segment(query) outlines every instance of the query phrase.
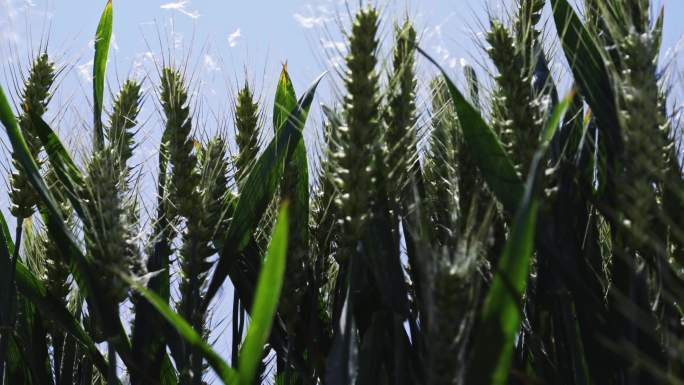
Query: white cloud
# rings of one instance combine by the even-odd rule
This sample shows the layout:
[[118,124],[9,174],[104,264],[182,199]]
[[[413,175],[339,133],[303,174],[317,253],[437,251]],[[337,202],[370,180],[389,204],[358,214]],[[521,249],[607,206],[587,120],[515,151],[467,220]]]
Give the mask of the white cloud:
[[238,42],[238,41],[242,36],[241,30],[242,29],[238,28],[228,36],[228,43],[231,48],[236,46]]
[[296,12],[293,16],[295,20],[300,26],[304,28],[309,29],[322,26],[325,22],[329,20],[329,18],[325,16],[309,16],[311,17],[304,16]]
[[141,78],[145,76],[148,71],[145,66],[154,64],[155,60],[155,54],[149,50],[145,52],[141,52],[136,54],[132,65],[132,76],[137,78]]
[[456,68],[459,64],[463,66],[467,64],[466,60],[464,58],[460,58],[454,57],[451,53],[445,46],[440,43],[434,46],[433,47],[436,56],[439,60],[450,68]]
[[83,64],[77,66],[77,70],[83,81],[87,83],[92,83],[93,62],[92,58],[91,60]]
[[346,43],[342,41],[332,41],[334,40],[321,39],[322,48],[332,50],[336,52],[342,53],[346,51],[347,47],[346,48]]
[[339,55],[335,55],[327,59],[327,63],[328,67],[335,68],[335,69],[340,68],[344,65],[345,61],[345,58]]
[[170,10],[174,10],[179,12],[193,19],[197,19],[201,16],[197,10],[189,11],[188,7],[190,4],[190,0],[181,0],[179,1],[162,4],[160,7],[161,9]]
[[112,33],[111,39],[111,43],[110,43],[112,47],[115,51],[117,51],[119,50],[119,46],[117,42],[116,34],[114,33]]
[[209,72],[221,71],[215,59],[210,55],[206,54],[205,56],[204,54],[204,61],[203,59],[205,69]]
[[20,39],[19,29],[16,23],[20,12],[24,12],[26,8],[32,5],[24,2],[19,3],[14,0],[0,0],[0,41],[7,42],[14,44],[18,43]]

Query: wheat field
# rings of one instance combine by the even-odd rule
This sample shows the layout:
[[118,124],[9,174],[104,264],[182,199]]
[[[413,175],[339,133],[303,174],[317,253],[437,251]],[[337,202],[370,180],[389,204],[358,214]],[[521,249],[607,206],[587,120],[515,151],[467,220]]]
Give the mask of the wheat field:
[[[343,66],[307,80],[312,85],[298,93],[284,64],[270,106],[248,81],[223,94],[232,116],[229,130],[210,135],[203,129],[191,74],[181,60],[165,60],[143,78],[133,76],[115,89],[107,87],[116,3],[106,2],[95,34],[87,138],[77,149],[65,142],[58,124],[45,119],[64,74],[46,45],[10,84],[0,84],[0,120],[7,141],[9,218],[0,218],[0,385],[144,385],[262,384],[589,385],[684,384],[684,142],[673,77],[667,77],[661,65],[665,7],[652,0],[518,0],[506,3],[505,17],[489,16],[480,39],[482,66],[445,69],[422,48],[420,30],[409,17],[394,17],[365,2],[350,15]],[[164,121],[154,145],[153,174],[132,160],[140,150],[141,108],[152,104]],[[317,144],[304,139],[304,128],[313,126],[323,139]],[[341,91],[326,99],[317,89],[334,82]],[[225,319],[225,335],[216,339],[215,318]],[[313,104],[321,104],[322,119],[309,116]],[[139,194],[143,182],[155,186],[153,195]],[[384,40],[381,25],[392,26]]]

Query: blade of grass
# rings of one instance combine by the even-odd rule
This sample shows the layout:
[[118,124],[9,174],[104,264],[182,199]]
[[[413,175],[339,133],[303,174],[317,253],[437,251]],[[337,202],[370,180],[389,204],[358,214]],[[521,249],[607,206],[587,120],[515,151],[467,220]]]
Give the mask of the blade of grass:
[[531,257],[534,249],[537,215],[540,203],[538,198],[543,172],[542,160],[545,159],[549,145],[565,113],[571,104],[574,97],[574,92],[561,102],[554,111],[542,135],[542,140],[533,160],[525,187],[525,192],[515,215],[509,238],[506,244],[490,288],[486,295],[481,315],[481,324],[474,339],[474,352],[468,368],[466,383],[477,385],[501,385],[506,383],[509,374],[513,356],[515,337],[519,330],[521,319],[521,301],[527,285]]
[[[26,267],[22,262],[18,261],[15,267],[15,276],[17,289],[21,295],[27,299],[35,306],[45,319],[48,319],[55,323],[77,340],[81,344],[92,361],[101,372],[106,372],[108,365],[92,340],[78,322],[59,300],[51,296],[43,285]],[[4,217],[0,212],[0,258],[9,260],[9,256],[13,253],[15,247],[10,236],[9,228]],[[9,265],[7,270],[1,272],[9,272]],[[8,314],[3,311],[3,315]],[[8,282],[4,280],[0,282]]]
[[77,213],[82,220],[87,221],[87,218],[84,213],[81,201],[78,196],[78,191],[83,191],[84,185],[84,179],[83,175],[56,134],[48,124],[41,117],[36,117],[34,127],[39,137],[58,178],[69,194],[67,197]]
[[260,272],[251,314],[251,320],[239,358],[239,371],[240,385],[252,385],[255,374],[260,363],[264,346],[268,339],[280,296],[285,268],[286,255],[288,240],[288,206],[285,202],[281,208],[279,216]]
[[108,1],[102,13],[97,29],[95,39],[95,52],[93,68],[93,84],[94,106],[94,131],[95,149],[101,149],[104,145],[104,135],[102,123],[102,116],[106,68],[108,55],[112,32],[113,18],[113,13],[112,0]]
[[600,127],[607,137],[608,146],[613,146],[618,143],[619,133],[619,126],[616,102],[608,71],[598,45],[577,14],[567,0],[551,0],[552,9],[557,31],[567,60],[579,88],[580,94],[584,97],[598,121]]
[[[12,244],[8,229],[0,235],[0,283],[2,286],[0,290],[0,385],[4,384],[5,374],[5,367],[10,339],[14,328],[15,318],[16,299],[15,278],[13,275],[13,264],[12,255],[14,251],[13,244],[10,251],[9,245]],[[4,223],[4,217],[0,212],[0,219]]]
[[19,262],[16,267],[16,279],[18,291],[37,308],[44,318],[59,325],[62,329],[78,341],[99,371],[106,374],[108,366],[107,363],[95,344],[80,324],[58,299],[50,295],[42,283],[30,272],[26,266]]
[[287,64],[283,64],[277,87],[274,101],[273,120],[273,128],[276,133],[286,122],[290,112],[296,108],[298,102],[297,100],[296,93],[291,80],[287,71]]
[[497,135],[484,120],[478,110],[472,106],[458,89],[443,68],[421,48],[417,47],[418,51],[437,67],[443,76],[449,90],[463,133],[465,141],[470,148],[470,152],[482,174],[485,181],[496,197],[503,205],[506,211],[511,215],[516,212],[519,203],[524,193],[524,183],[516,172],[513,163],[506,153]]
[[[170,225],[173,220],[166,191],[167,185],[167,176],[169,159],[167,138],[162,136],[158,159],[157,206],[157,214],[154,226],[152,250],[147,262],[147,270],[160,272],[147,282],[147,288],[158,294],[167,304],[170,297],[170,279],[168,270],[170,255],[172,251],[170,244],[175,234],[174,227]],[[164,338],[164,330],[157,327],[160,321],[160,316],[148,302],[141,301],[135,304],[135,317],[132,336],[133,349],[137,361],[148,370],[143,374],[153,376],[164,373],[165,362],[168,358],[165,353],[166,345]],[[132,380],[137,383],[137,378],[133,377]]]
[[124,360],[128,360],[127,364],[133,364],[128,355],[130,351],[128,340],[118,315],[118,308],[114,306],[103,306],[98,300],[99,288],[93,264],[80,249],[79,243],[62,218],[60,210],[53,196],[42,177],[35,161],[30,152],[2,87],[0,87],[0,120],[5,128],[13,150],[30,183],[41,199],[45,206],[45,216],[46,226],[50,235],[64,252],[72,258],[72,272],[82,292],[87,296],[89,307],[97,316],[101,323],[102,328],[108,336],[116,336],[116,340],[119,345],[118,350]]
[[302,137],[301,128],[304,124],[306,116],[313,100],[317,86],[324,75],[321,75],[300,99],[296,108],[291,111],[289,119],[263,153],[248,176],[243,187],[229,228],[224,238],[223,245],[219,245],[222,250],[220,259],[210,282],[203,306],[205,310],[228,275],[230,266],[238,255],[248,244],[261,217],[273,198],[284,171],[285,166],[291,157]]
[[201,335],[193,329],[191,325],[178,314],[172,310],[164,300],[158,295],[133,279],[126,276],[121,276],[128,284],[142,295],[166,320],[188,344],[195,348],[196,347],[224,384],[237,384],[238,375],[236,371],[232,368],[221,358],[219,354],[212,349],[203,339]]

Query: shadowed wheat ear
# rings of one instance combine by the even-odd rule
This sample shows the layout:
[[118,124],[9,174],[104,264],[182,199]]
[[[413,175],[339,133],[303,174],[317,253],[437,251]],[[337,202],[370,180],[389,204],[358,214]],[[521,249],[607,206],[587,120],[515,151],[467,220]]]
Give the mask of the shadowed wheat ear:
[[339,151],[335,153],[334,159],[337,166],[335,182],[340,193],[336,199],[344,225],[343,240],[344,247],[353,247],[354,243],[360,238],[369,215],[371,193],[374,189],[373,171],[377,156],[381,156],[379,145],[382,132],[381,123],[379,85],[379,78],[376,71],[378,43],[377,36],[379,17],[378,12],[372,8],[366,8],[358,12],[353,23],[349,44],[349,53],[346,59],[348,70],[344,82],[348,92],[344,99],[344,116],[347,124],[339,127]]
[[228,173],[227,146],[224,140],[217,137],[209,141],[202,151],[199,160],[199,165],[201,173],[201,188],[202,206],[204,207],[207,223],[214,229],[210,229],[212,233],[212,239],[216,232],[222,232],[226,230],[227,222],[226,213],[228,200],[230,199],[230,192],[228,189]]
[[112,113],[110,113],[107,136],[109,141],[109,145],[118,155],[118,167],[123,176],[127,179],[130,173],[130,168],[126,165],[132,156],[136,146],[134,136],[136,132],[132,130],[138,125],[137,118],[141,107],[142,101],[141,84],[133,80],[127,80],[124,84],[114,100]]
[[260,118],[259,105],[249,85],[246,81],[244,86],[238,93],[234,107],[236,141],[238,146],[238,153],[234,161],[235,169],[236,167],[235,178],[239,184],[248,173],[251,166],[256,160],[259,148],[259,128]]
[[531,82],[531,70],[526,64],[526,53],[510,30],[498,20],[491,20],[490,30],[487,34],[487,41],[490,45],[488,53],[499,73],[495,78],[497,86],[492,99],[492,124],[506,146],[508,153],[512,156],[519,174],[524,175],[531,161],[534,150],[537,146],[541,129],[541,114],[536,105]]
[[[179,287],[180,299],[177,305],[179,314],[184,318],[200,333],[205,333],[205,314],[200,309],[201,295],[208,268],[206,260],[210,253],[209,244],[211,233],[205,220],[200,193],[200,176],[192,134],[192,119],[189,106],[189,97],[183,74],[177,69],[165,67],[161,72],[160,98],[166,120],[164,137],[168,139],[169,161],[171,168],[171,177],[168,185],[172,208],[185,223],[178,257],[181,275]],[[179,377],[185,384],[202,377],[203,369],[201,359],[196,350],[189,347],[177,350],[174,356],[178,367]]]
[[493,18],[490,22],[490,30],[485,37],[490,46],[487,52],[499,72],[496,78],[496,89],[492,99],[492,123],[514,161],[519,174],[526,175],[534,151],[537,147],[548,109],[542,97],[544,92],[549,92],[548,73],[538,74],[538,66],[546,67],[546,61],[541,47],[540,34],[536,27],[541,18],[541,12],[546,2],[545,0],[518,0],[511,30],[500,21]]
[[178,214],[186,218],[194,215],[198,207],[197,192],[197,188],[199,184],[199,174],[197,170],[197,160],[193,150],[193,140],[191,136],[192,124],[192,118],[190,114],[189,100],[184,78],[180,71],[170,68],[164,68],[161,75],[160,98],[166,120],[166,125],[164,135],[168,139],[169,157],[171,168],[170,197]]
[[[51,293],[56,297],[65,301],[70,289],[69,274],[68,257],[56,243],[53,238],[44,232],[40,232],[40,241],[46,257],[46,279],[45,283]],[[66,194],[56,175],[52,165],[48,162],[44,179],[49,189],[53,192],[62,214],[62,217],[69,228],[73,228],[75,224],[75,219],[73,213],[65,195]]]
[[457,230],[456,223],[458,215],[458,202],[457,173],[458,159],[460,146],[459,137],[459,122],[456,115],[443,79],[436,78],[431,82],[432,102],[432,131],[430,139],[430,149],[427,154],[425,163],[426,189],[430,202],[436,236],[441,245],[451,245],[457,234],[453,233]]
[[[415,47],[417,43],[416,31],[408,20],[403,25],[395,27],[395,45],[393,53],[393,70],[389,80],[388,103],[385,121],[387,128],[385,134],[385,140],[387,147],[387,166],[389,173],[387,179],[389,183],[388,189],[389,195],[402,200],[405,206],[411,200],[405,200],[413,194],[414,177],[420,172],[420,164],[418,158],[418,139],[416,131],[417,116],[416,107],[416,93],[417,83],[415,71]],[[409,207],[403,207],[400,211],[405,211]]]
[[335,203],[335,199],[338,193],[334,183],[335,174],[334,153],[338,150],[337,137],[341,123],[338,113],[323,105],[323,110],[327,117],[324,124],[323,133],[324,144],[318,172],[318,180],[314,196],[311,201],[312,210],[312,243],[314,259],[313,274],[313,287],[317,289],[319,312],[327,326],[332,316],[332,295],[338,266],[334,261],[335,245],[338,241],[340,228],[338,208]]
[[475,240],[469,247],[469,242],[462,242],[458,245],[455,258],[437,257],[430,282],[432,296],[430,302],[428,319],[430,323],[426,327],[426,334],[428,338],[427,361],[427,376],[430,384],[441,385],[450,385],[456,383],[464,376],[473,324],[475,320],[480,282],[477,278],[477,264],[479,240]]
[[[35,59],[22,91],[21,112],[18,122],[33,158],[40,163],[39,156],[42,144],[34,127],[34,119],[41,117],[46,112],[51,96],[50,90],[55,80],[55,67],[46,53],[42,53]],[[15,169],[11,176],[10,183],[10,199],[12,203],[11,212],[16,218],[27,218],[33,214],[35,206],[38,201],[38,196],[34,191],[13,153],[13,162]]]
[[[612,6],[601,5],[602,16],[610,37],[615,42],[620,61],[613,60],[611,64],[614,81],[618,86],[618,116],[621,127],[623,153],[620,160],[624,167],[624,172],[620,181],[621,194],[618,200],[619,211],[625,214],[623,222],[637,240],[649,232],[649,228],[655,218],[656,201],[653,197],[654,185],[661,186],[665,178],[666,163],[669,156],[669,146],[673,143],[670,137],[670,127],[661,104],[661,97],[657,66],[662,30],[662,26],[651,22],[649,1],[638,1],[633,4],[621,1]],[[642,247],[643,243],[651,240],[642,238],[635,247]],[[628,21],[627,27],[616,19],[614,15],[620,15],[620,20]]]
[[102,275],[103,287],[109,290],[108,295],[109,299],[118,302],[124,301],[128,293],[128,285],[120,279],[120,274],[139,275],[145,273],[140,253],[130,253],[135,249],[130,246],[135,244],[133,229],[124,208],[120,182],[121,178],[117,165],[117,155],[114,151],[105,148],[94,153],[87,166],[83,201],[88,223],[84,228],[84,234],[86,247],[96,264],[100,266],[99,271]]

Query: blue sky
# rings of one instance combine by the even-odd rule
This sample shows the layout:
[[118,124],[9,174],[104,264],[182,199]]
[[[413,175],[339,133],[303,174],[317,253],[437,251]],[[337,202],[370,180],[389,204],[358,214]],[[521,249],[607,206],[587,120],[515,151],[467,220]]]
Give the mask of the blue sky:
[[[220,111],[228,104],[228,97],[246,73],[267,100],[272,91],[281,63],[287,60],[296,88],[301,89],[324,70],[333,68],[341,59],[337,48],[344,48],[339,24],[348,25],[346,2],[356,5],[356,0],[247,0],[233,2],[204,0],[114,0],[115,13],[113,50],[111,54],[109,83],[114,87],[128,76],[154,75],[153,61],[160,61],[161,53],[171,48],[172,56],[180,60],[190,57],[188,69],[195,75],[199,93],[211,111]],[[92,62],[92,36],[105,1],[81,0],[0,0],[0,63],[19,59],[25,63],[29,47],[36,47],[44,36],[49,36],[51,53],[66,67],[61,94],[71,101],[89,97],[89,80]],[[423,33],[421,45],[447,66],[457,68],[462,58],[477,62],[483,57],[481,49],[474,44],[474,35],[482,31],[487,12],[502,15],[502,5],[511,0],[382,0],[376,2],[387,16],[402,16],[408,13]],[[684,32],[684,0],[662,0],[667,10],[665,47],[674,47]],[[392,27],[388,24],[382,27],[384,37],[390,36]]]

